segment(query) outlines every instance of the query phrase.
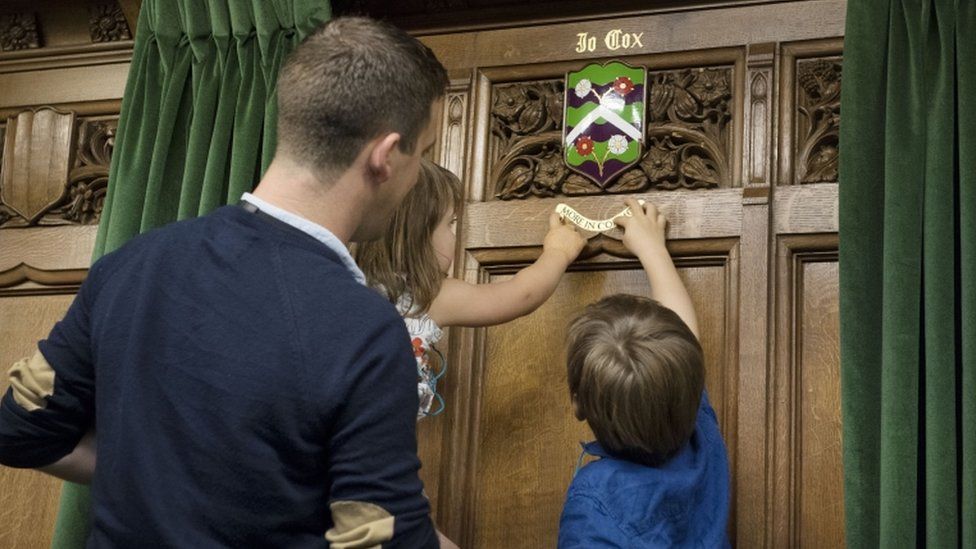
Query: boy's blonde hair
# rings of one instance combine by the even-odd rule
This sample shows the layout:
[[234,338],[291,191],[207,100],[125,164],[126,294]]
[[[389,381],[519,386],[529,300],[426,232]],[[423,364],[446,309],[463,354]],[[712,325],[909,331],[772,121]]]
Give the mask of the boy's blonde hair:
[[366,276],[369,284],[383,290],[390,301],[395,304],[406,295],[410,300],[410,314],[417,315],[426,312],[439,291],[444,277],[432,244],[432,235],[440,221],[449,213],[456,214],[462,205],[461,184],[458,178],[448,170],[423,158],[417,184],[406,196],[396,211],[387,230],[381,239],[359,244],[356,253],[356,261]]
[[630,295],[613,295],[590,305],[572,322],[568,331],[568,381],[579,419],[585,419],[603,448],[615,456],[648,465],[658,465],[670,458],[690,437],[694,429],[704,384],[704,365],[702,348],[696,337],[676,313],[651,299]]

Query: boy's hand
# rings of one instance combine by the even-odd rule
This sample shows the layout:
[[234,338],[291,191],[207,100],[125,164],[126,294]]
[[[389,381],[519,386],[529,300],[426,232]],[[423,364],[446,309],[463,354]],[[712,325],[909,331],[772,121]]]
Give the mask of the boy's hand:
[[626,248],[637,257],[650,253],[666,252],[665,237],[665,232],[667,221],[664,215],[659,212],[654,204],[646,201],[642,206],[635,198],[628,198],[625,202],[631,211],[632,217],[622,216],[613,221],[625,230],[622,241]]
[[580,232],[573,226],[567,224],[563,221],[558,213],[552,212],[549,218],[549,230],[544,240],[544,252],[555,252],[564,256],[568,265],[579,255],[586,243],[586,240]]

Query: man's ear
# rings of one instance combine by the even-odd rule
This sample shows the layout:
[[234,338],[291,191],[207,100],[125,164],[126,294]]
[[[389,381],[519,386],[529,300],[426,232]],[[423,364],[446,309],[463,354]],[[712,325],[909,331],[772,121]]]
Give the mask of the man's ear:
[[397,149],[401,138],[400,133],[389,133],[377,139],[372,142],[372,147],[367,158],[367,168],[369,173],[375,182],[381,183],[389,179],[392,174],[391,158]]
[[571,397],[574,416],[575,416],[577,420],[582,421],[584,420],[580,412],[577,397],[574,393]]

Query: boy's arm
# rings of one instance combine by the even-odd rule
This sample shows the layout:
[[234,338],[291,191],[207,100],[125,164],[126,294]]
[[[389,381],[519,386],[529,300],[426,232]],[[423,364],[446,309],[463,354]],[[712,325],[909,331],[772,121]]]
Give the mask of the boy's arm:
[[476,285],[453,279],[445,279],[440,290],[430,307],[429,315],[440,327],[457,326],[473,327],[497,325],[530,313],[543,304],[554,292],[562,275],[585,245],[586,240],[574,227],[564,224],[554,211],[549,218],[549,231],[545,239],[543,253],[533,264],[521,270],[510,280],[488,284]]
[[620,217],[614,221],[624,229],[623,243],[639,260],[647,274],[651,288],[651,297],[679,315],[695,336],[699,337],[698,321],[691,298],[682,282],[666,248],[665,233],[667,221],[654,204],[647,202],[642,206],[634,199],[625,200],[632,213],[632,217]]

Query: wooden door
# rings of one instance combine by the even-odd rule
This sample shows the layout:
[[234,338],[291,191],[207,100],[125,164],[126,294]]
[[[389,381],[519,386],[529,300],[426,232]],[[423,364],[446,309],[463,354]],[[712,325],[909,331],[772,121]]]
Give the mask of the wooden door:
[[[625,194],[654,201],[669,218],[668,245],[699,312],[706,360],[706,384],[728,448],[733,498],[729,534],[738,547],[843,546],[837,295],[837,136],[844,1],[816,1],[722,7],[421,37],[448,66],[452,79],[437,158],[465,181],[467,204],[460,223],[456,275],[474,283],[503,280],[538,257],[549,211],[564,201],[592,219],[619,212]],[[579,442],[593,438],[585,425],[572,418],[562,349],[567,321],[587,304],[613,292],[648,294],[646,276],[616,238],[606,235],[593,237],[552,298],[535,313],[511,323],[487,329],[453,330],[450,339],[451,370],[446,383],[447,413],[420,423],[423,472],[439,526],[464,548],[554,547],[560,510],[580,452]],[[561,162],[563,77],[593,61],[617,59],[648,68],[646,151],[639,164],[602,188],[568,172]]]

